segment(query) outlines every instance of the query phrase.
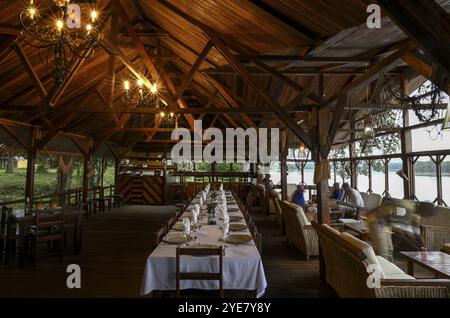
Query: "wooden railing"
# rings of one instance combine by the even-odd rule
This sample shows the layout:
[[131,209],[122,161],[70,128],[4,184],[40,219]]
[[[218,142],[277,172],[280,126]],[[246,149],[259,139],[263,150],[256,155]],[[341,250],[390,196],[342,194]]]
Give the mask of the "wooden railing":
[[[81,208],[83,202],[87,202],[93,196],[95,191],[100,194],[101,197],[112,195],[115,191],[115,185],[110,185],[108,186],[100,186],[91,188],[87,190],[87,198],[84,198],[84,193],[83,188],[70,189],[62,192],[58,192],[41,196],[35,197],[33,199],[32,205],[36,205],[40,203],[45,204],[51,204],[53,201],[59,205],[80,205]],[[19,199],[15,200],[4,201],[0,202],[0,206],[9,206],[22,204],[23,206],[25,203],[25,199]]]

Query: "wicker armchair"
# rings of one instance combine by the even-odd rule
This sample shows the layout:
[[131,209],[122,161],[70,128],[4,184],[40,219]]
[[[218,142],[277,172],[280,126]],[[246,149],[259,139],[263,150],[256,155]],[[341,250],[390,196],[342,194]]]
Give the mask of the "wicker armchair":
[[292,204],[286,201],[280,201],[286,231],[287,239],[291,242],[305,255],[307,260],[309,260],[311,256],[315,256],[319,255],[319,248],[317,235],[312,227],[310,222],[308,221],[302,208],[294,204]]
[[444,244],[443,248],[442,246],[442,250],[445,254],[446,253],[450,255],[450,243],[448,244]]
[[429,225],[420,225],[421,231],[422,242],[427,251],[440,251],[443,245],[450,242],[450,227],[437,226]]
[[[342,297],[351,298],[450,298],[450,280],[439,280],[435,279],[427,280],[417,280],[406,274],[396,266],[382,257],[376,255],[370,245],[346,233],[340,233],[326,225],[319,225],[313,221],[312,225],[318,234],[325,265],[326,282]],[[371,282],[371,275],[368,273],[370,264],[375,265],[381,270],[378,274],[380,281],[380,288],[370,288],[368,282]]]
[[284,231],[284,226],[282,210],[280,205],[281,197],[280,193],[272,189],[270,197],[272,204],[274,208],[274,212],[276,220],[283,228],[283,233]]

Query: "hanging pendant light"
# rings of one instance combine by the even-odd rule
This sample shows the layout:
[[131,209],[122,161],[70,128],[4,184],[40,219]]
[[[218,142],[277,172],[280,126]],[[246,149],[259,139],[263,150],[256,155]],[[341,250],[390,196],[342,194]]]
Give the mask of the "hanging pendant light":
[[[42,62],[49,68],[50,68],[56,84],[61,85],[67,78],[70,62],[74,56],[85,59],[94,55],[94,49],[100,41],[102,36],[98,24],[99,13],[95,10],[90,11],[90,18],[84,27],[81,27],[81,13],[74,9],[80,6],[71,5],[69,0],[54,0],[53,2],[56,7],[56,12],[54,17],[39,11],[34,0],[30,0],[26,8],[21,12],[19,16],[22,27],[21,36],[22,40],[29,45],[39,49]],[[69,24],[75,14],[77,23]]]

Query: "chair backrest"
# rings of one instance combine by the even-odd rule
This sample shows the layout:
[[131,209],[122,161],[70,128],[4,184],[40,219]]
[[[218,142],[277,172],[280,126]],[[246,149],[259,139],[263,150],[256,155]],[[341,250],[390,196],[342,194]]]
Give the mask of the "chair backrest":
[[[51,209],[37,210],[35,211],[36,241],[47,240],[47,238],[61,238],[64,234],[64,212],[62,208],[49,208]],[[55,229],[55,227],[59,231],[47,231],[50,229]]]
[[177,217],[175,216],[171,216],[173,217],[170,217],[168,221],[166,223],[166,228],[167,232],[169,232],[173,225],[177,222]]
[[163,237],[166,233],[166,228],[163,224],[160,229],[157,231],[153,233],[153,243],[154,247],[158,246],[160,243]]
[[[224,295],[223,288],[223,248],[220,246],[216,248],[182,248],[178,247],[176,251],[176,289],[177,297],[180,298],[180,286],[182,280],[195,280],[199,281],[208,280],[215,280],[219,282],[219,291],[221,299]],[[181,260],[182,256],[201,257],[211,257],[218,256],[219,264],[219,272],[181,272]]]
[[12,208],[9,208],[5,206],[3,206],[0,213],[0,236],[5,236],[7,232],[8,222],[9,224],[9,218],[11,217],[12,213]]
[[296,216],[298,220],[301,224],[302,226],[306,226],[311,225],[311,224],[306,215],[304,211],[301,207],[297,205],[286,201],[286,202],[290,207]]
[[369,194],[365,192],[360,192],[361,197],[364,203],[364,206],[366,206],[367,201],[369,197]]
[[339,233],[330,227],[325,225],[318,225],[315,221],[312,224],[318,235],[322,253],[325,264],[325,273],[327,282],[333,287],[338,294],[342,297],[358,298],[373,297],[374,292],[367,287],[367,281],[368,273],[364,261],[366,257],[362,249],[358,246],[354,245],[352,241],[343,239]]
[[369,211],[373,211],[377,209],[381,204],[383,199],[381,195],[374,193],[370,193],[367,198],[367,199],[364,200],[364,208]]
[[262,234],[256,230],[255,231],[253,235],[253,238],[256,246],[261,256],[262,256]]

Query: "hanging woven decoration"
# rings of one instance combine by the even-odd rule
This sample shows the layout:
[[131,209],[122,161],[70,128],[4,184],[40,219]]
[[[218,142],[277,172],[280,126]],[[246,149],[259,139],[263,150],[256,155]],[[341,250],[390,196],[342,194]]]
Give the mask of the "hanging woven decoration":
[[419,87],[416,95],[407,97],[396,94],[396,98],[405,109],[411,108],[421,123],[426,123],[437,119],[442,118],[442,105],[445,99],[445,95],[442,89],[448,86],[448,79],[443,70],[435,65],[433,65],[432,80],[426,82]]
[[68,164],[66,164],[62,155],[60,155],[59,160],[58,166],[63,176],[65,176],[69,175],[73,168],[73,158],[71,157]]

